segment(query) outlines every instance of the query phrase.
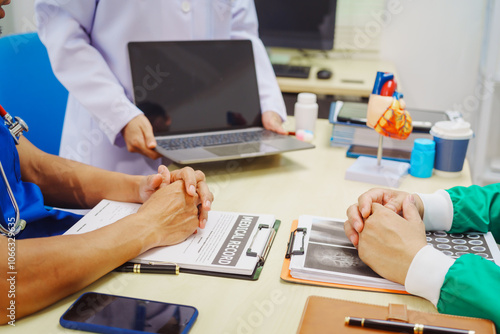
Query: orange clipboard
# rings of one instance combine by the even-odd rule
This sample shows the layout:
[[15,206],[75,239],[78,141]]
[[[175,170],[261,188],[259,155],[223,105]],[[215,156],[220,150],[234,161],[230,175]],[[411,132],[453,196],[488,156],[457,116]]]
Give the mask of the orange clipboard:
[[[285,258],[283,264],[281,273],[280,278],[285,281],[288,282],[303,284],[318,286],[340,288],[369,291],[389,293],[405,294],[409,295],[409,293],[405,291],[389,289],[384,289],[380,288],[350,285],[335,283],[324,282],[295,278],[291,276],[289,267],[290,265],[290,258]],[[298,220],[294,220],[292,223],[291,231],[291,238],[294,233],[298,226]],[[292,237],[289,241],[289,247],[291,242]]]

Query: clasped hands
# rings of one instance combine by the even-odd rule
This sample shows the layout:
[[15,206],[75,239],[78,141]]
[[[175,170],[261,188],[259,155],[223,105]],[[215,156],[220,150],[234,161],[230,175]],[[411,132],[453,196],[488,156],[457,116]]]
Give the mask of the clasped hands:
[[420,249],[427,245],[425,234],[425,227],[423,221],[423,203],[418,195],[387,189],[372,189],[358,197],[358,203],[351,205],[347,210],[347,220],[344,225],[345,234],[357,248],[360,259],[380,275],[390,280],[404,285],[408,270],[413,259]]
[[175,244],[181,242],[197,231],[198,227],[205,228],[210,208],[214,198],[206,183],[204,172],[187,167],[170,172],[166,166],[160,165],[157,174],[142,177],[139,185],[138,196],[143,204],[137,213],[144,221],[148,222],[157,238],[150,246],[161,246]]

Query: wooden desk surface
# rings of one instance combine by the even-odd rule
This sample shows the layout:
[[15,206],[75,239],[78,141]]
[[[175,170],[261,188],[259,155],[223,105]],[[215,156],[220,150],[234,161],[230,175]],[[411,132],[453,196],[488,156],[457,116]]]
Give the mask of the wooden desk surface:
[[[296,333],[306,299],[311,294],[383,305],[390,303],[406,303],[410,309],[436,312],[432,304],[426,300],[413,296],[318,287],[283,282],[279,278],[290,230],[291,222],[302,214],[344,218],[347,207],[356,201],[358,196],[374,185],[344,180],[344,172],[355,160],[345,158],[345,149],[329,147],[329,138],[332,127],[326,120],[319,120],[317,126],[316,149],[287,153],[282,155],[246,160],[242,160],[200,165],[207,175],[209,185],[216,198],[212,208],[216,210],[274,214],[283,221],[259,280],[251,281],[187,274],[177,276],[148,274],[110,273],[82,291],[70,296],[47,308],[28,317],[16,321],[15,327],[5,326],[1,328],[2,333],[63,333],[76,333],[59,326],[59,317],[83,291],[93,291],[196,306],[199,311],[199,317],[190,333]],[[418,179],[408,175],[402,183],[400,190],[426,193],[456,185],[466,186],[472,184],[467,162],[461,177],[452,179],[434,176],[428,179]],[[289,119],[286,128],[293,129],[293,118]]]
[[[308,79],[303,79],[278,77],[278,81],[281,91],[291,93],[310,92],[318,94],[369,97],[372,90],[377,71],[396,73],[396,69],[392,63],[378,60],[331,59],[312,58],[290,64],[295,65],[311,66],[311,71]],[[319,70],[325,68],[330,69],[334,75],[329,79],[319,79],[315,76]]]

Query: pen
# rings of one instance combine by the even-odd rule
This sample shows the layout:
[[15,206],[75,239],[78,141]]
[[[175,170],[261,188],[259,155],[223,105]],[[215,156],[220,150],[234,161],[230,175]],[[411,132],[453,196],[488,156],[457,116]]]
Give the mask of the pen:
[[115,271],[122,272],[145,273],[169,274],[179,275],[179,266],[176,264],[161,264],[157,265],[153,264],[140,264],[127,262],[115,269]]
[[452,334],[475,334],[475,331],[459,329],[444,327],[432,326],[420,324],[415,324],[392,321],[373,319],[358,318],[350,317],[345,317],[345,324],[347,325],[356,326],[387,331],[405,333],[424,334],[439,334],[443,333]]

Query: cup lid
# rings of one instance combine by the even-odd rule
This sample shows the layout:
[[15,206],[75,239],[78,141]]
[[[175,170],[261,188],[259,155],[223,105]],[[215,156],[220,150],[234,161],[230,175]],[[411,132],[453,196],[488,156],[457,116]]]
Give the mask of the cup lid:
[[430,131],[430,134],[436,137],[444,139],[471,139],[473,136],[473,132],[470,127],[470,123],[462,120],[456,121],[444,121],[436,122]]

